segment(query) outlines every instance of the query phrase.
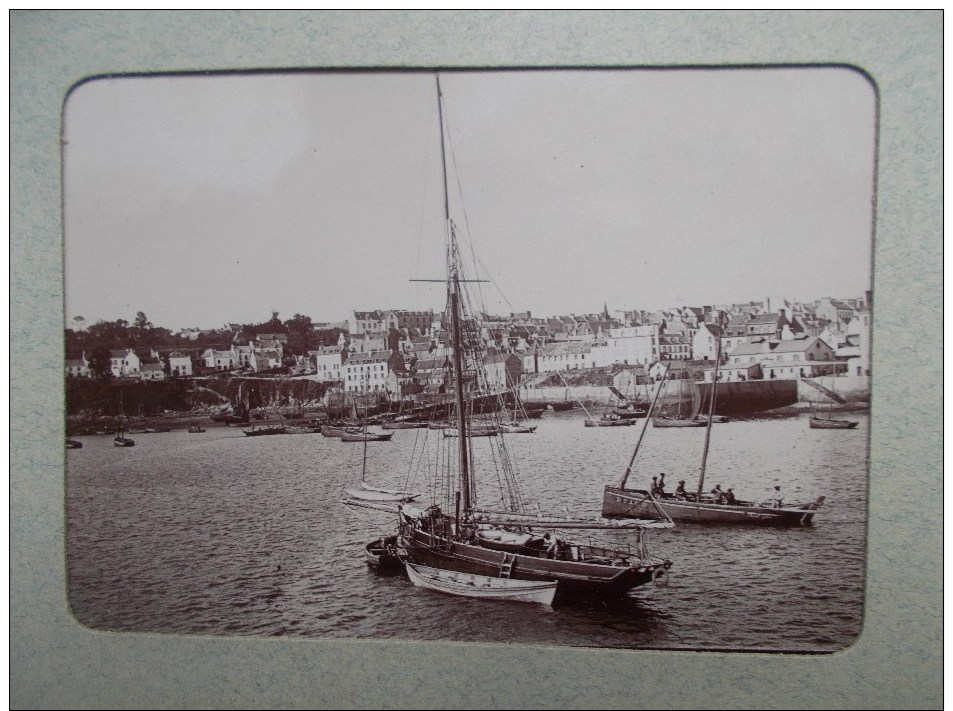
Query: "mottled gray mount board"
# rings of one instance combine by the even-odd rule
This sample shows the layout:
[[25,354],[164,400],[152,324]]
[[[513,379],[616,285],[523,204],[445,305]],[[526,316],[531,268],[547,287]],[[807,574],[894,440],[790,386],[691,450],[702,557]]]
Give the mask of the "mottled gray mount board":
[[[941,91],[942,14],[937,11],[891,12],[352,13],[16,12],[11,15],[11,321],[11,705],[15,708],[129,708],[493,707],[629,708],[641,705],[666,708],[940,708],[941,704],[941,507],[940,357],[942,220]],[[664,653],[445,644],[204,638],[94,633],[75,625],[67,611],[63,567],[62,278],[60,207],[60,110],[70,85],[88,75],[126,72],[344,66],[482,66],[746,64],[757,63],[851,63],[866,69],[880,88],[881,116],[874,287],[876,293],[867,605],[865,630],[855,647],[833,656]]]

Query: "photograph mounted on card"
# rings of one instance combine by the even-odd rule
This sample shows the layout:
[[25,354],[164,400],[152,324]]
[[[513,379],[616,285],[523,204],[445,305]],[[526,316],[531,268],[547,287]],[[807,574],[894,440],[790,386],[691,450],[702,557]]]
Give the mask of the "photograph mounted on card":
[[751,68],[347,71],[128,75],[92,78],[74,86],[65,104],[63,126],[66,422],[66,554],[69,606],[79,624],[103,631],[321,638],[501,642],[607,648],[831,653],[850,648],[864,626],[877,101],[869,76],[841,65]]

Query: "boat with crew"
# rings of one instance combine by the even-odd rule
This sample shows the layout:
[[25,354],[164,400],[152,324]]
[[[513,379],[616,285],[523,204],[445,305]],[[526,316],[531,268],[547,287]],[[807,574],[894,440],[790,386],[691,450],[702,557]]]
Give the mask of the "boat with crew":
[[[617,485],[606,485],[603,492],[602,516],[614,519],[638,518],[660,509],[675,523],[687,523],[736,525],[741,524],[784,527],[811,525],[816,513],[826,498],[822,496],[808,502],[784,505],[780,495],[773,501],[760,502],[736,499],[731,488],[723,495],[719,487],[708,493],[703,492],[717,390],[716,386],[712,391],[707,421],[701,424],[707,427],[697,489],[692,492],[681,490],[671,493],[657,490],[628,489],[627,486],[639,448],[646,431],[644,426],[629,464]],[[721,352],[719,338],[713,379],[716,384]],[[662,389],[658,389],[650,411],[654,408]]]

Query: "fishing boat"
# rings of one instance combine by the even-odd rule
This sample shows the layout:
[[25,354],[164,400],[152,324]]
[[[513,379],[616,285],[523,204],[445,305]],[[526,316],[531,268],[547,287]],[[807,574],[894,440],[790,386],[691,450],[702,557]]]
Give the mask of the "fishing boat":
[[812,416],[809,424],[810,428],[817,429],[853,429],[857,427],[859,423],[858,421],[834,419]]
[[[675,523],[721,524],[730,525],[744,524],[782,527],[811,525],[817,511],[826,499],[822,496],[810,502],[781,506],[781,499],[760,503],[753,501],[735,499],[733,492],[728,496],[704,492],[704,481],[711,434],[712,418],[718,388],[713,388],[709,406],[708,421],[701,424],[707,426],[697,489],[693,492],[679,491],[669,493],[630,489],[626,486],[647,427],[642,430],[634,453],[618,485],[605,485],[601,514],[607,518],[639,518],[660,509]],[[663,388],[659,388],[650,410],[654,408]],[[717,384],[718,363],[716,359],[714,378]],[[720,360],[720,341],[716,357]]]
[[83,447],[83,443],[80,441],[68,438],[65,441],[65,449],[78,449]]
[[188,431],[190,433],[202,433],[206,432],[206,429],[197,424],[193,424],[189,426]]
[[406,568],[409,578],[414,585],[430,590],[460,596],[492,600],[501,600],[536,603],[551,606],[557,589],[557,581],[545,581],[523,580],[501,577],[496,577],[431,567],[406,562]]
[[[481,309],[470,305],[474,297],[467,285],[479,279],[466,279],[461,273],[461,259],[455,224],[450,215],[440,76],[436,77],[440,123],[447,252],[447,276],[440,280],[446,287],[446,326],[451,360],[448,387],[453,392],[454,416],[454,439],[440,438],[443,445],[434,470],[430,504],[398,503],[398,545],[408,567],[437,569],[428,579],[432,585],[456,585],[462,575],[501,580],[554,584],[556,600],[621,595],[636,587],[666,580],[672,561],[651,555],[648,546],[649,529],[672,527],[660,512],[641,521],[615,522],[581,517],[553,516],[527,510],[522,498],[515,462],[509,457],[505,437],[488,435],[477,444],[473,435],[487,432],[473,429],[471,399],[492,389],[487,380],[475,320],[467,316]],[[631,538],[625,548],[581,544],[563,537],[566,530],[624,530]],[[497,532],[502,539],[503,533],[527,534],[525,541],[509,551],[487,543]],[[480,494],[498,499],[501,508],[483,508],[477,505]],[[385,510],[354,499],[344,501],[346,505]]]
[[336,424],[330,424],[321,426],[321,434],[326,437],[341,438],[344,434],[360,432],[360,430],[351,426]]

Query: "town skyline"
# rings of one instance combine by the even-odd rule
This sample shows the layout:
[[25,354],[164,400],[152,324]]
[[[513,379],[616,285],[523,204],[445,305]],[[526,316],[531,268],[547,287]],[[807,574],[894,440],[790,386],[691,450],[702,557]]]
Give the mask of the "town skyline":
[[[81,330],[97,323],[114,323],[121,320],[133,326],[138,313],[144,314],[152,327],[167,328],[172,334],[192,329],[207,330],[218,330],[231,324],[243,325],[264,325],[276,312],[283,323],[297,316],[309,317],[314,325],[327,324],[331,327],[335,324],[346,324],[355,313],[415,311],[441,313],[443,308],[406,309],[399,306],[376,306],[372,308],[351,309],[339,318],[317,318],[301,311],[286,314],[274,309],[262,313],[260,320],[240,320],[228,319],[209,324],[190,323],[169,325],[154,321],[143,308],[128,317],[120,316],[113,319],[96,317],[88,318],[83,314],[77,314],[83,321],[79,325],[74,317],[65,324],[66,329]],[[760,299],[756,298],[733,301],[721,304],[709,303],[678,304],[656,309],[641,308],[637,306],[627,309],[614,309],[611,304],[604,304],[608,309],[610,318],[621,321],[623,313],[640,312],[650,313],[671,312],[685,308],[728,307],[762,303],[814,304],[824,299],[838,300],[860,300],[869,306],[873,304],[867,302],[868,291],[862,294],[849,294],[827,295],[809,299],[799,299],[782,295],[769,295]],[[592,310],[577,310],[565,313],[538,313],[530,309],[517,309],[507,313],[487,312],[489,316],[505,318],[529,313],[533,319],[552,319],[573,316],[585,316],[602,314],[603,308]]]
[[[800,299],[863,293],[871,287],[876,97],[867,77],[846,67],[759,68],[755,69],[441,72],[450,209],[464,252],[478,255],[479,274],[500,292],[485,302],[488,312],[598,312],[605,302],[619,309],[658,310],[672,304],[729,303],[739,283],[748,283],[753,299],[775,294]],[[411,311],[440,307],[443,288],[410,280],[444,275],[444,195],[436,87],[433,72],[318,72],[311,74],[112,77],[75,86],[64,107],[64,177],[65,319],[145,311],[156,324],[214,325],[224,313],[244,324],[277,312],[334,315],[393,303]]]

